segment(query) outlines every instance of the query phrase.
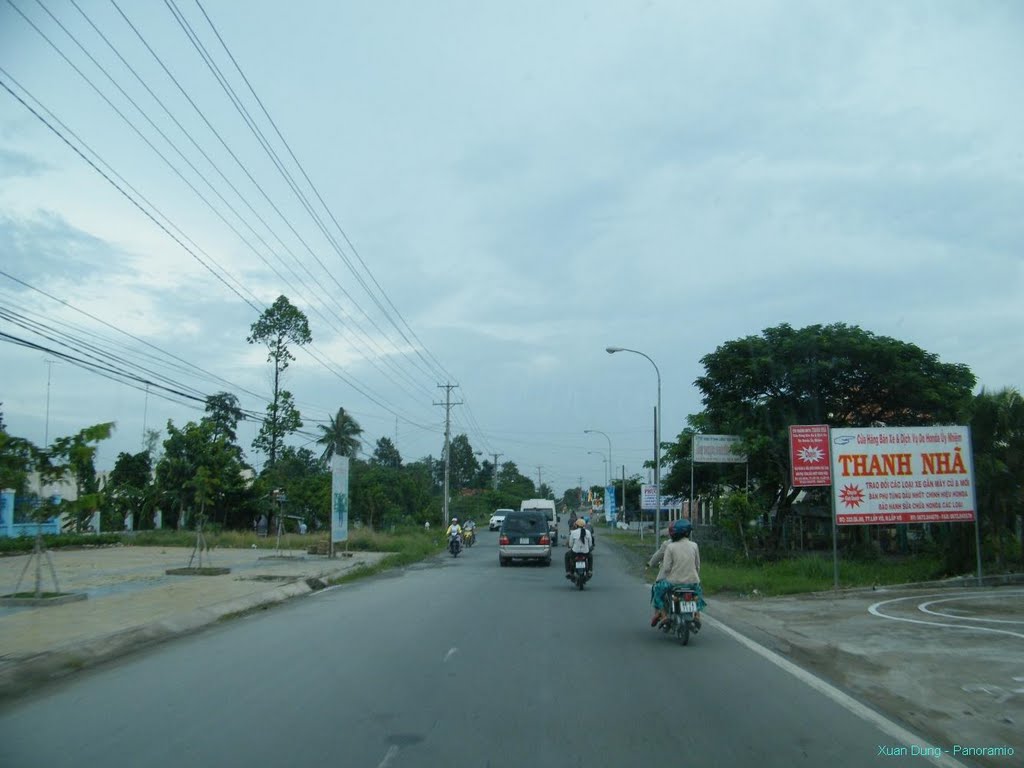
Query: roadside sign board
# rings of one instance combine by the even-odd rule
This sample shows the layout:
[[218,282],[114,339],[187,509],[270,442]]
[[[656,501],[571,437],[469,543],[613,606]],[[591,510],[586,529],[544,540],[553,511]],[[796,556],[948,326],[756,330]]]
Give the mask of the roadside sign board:
[[[641,510],[653,510],[657,509],[657,486],[653,484],[641,484]],[[669,497],[661,497],[661,509],[667,509],[669,505]]]
[[331,459],[332,489],[331,542],[336,543],[348,540],[349,506],[349,458],[334,454]]
[[832,429],[830,434],[834,503],[837,525],[942,522],[970,522],[976,519],[975,492],[969,427],[964,426],[910,427]]
[[692,461],[698,463],[745,463],[747,459],[746,455],[738,450],[742,439],[738,436],[728,435],[714,435],[694,434],[692,442]]
[[790,454],[792,486],[798,487],[831,486],[831,467],[829,449],[829,427],[825,425],[793,425],[789,427],[790,441]]

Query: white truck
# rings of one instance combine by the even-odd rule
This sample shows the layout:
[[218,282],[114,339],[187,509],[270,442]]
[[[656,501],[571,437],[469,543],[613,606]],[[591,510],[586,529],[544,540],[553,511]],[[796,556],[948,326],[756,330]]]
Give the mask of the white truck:
[[548,520],[549,532],[552,546],[557,546],[558,542],[558,527],[559,519],[557,514],[554,500],[550,499],[526,499],[521,502],[520,510],[540,510],[546,513]]

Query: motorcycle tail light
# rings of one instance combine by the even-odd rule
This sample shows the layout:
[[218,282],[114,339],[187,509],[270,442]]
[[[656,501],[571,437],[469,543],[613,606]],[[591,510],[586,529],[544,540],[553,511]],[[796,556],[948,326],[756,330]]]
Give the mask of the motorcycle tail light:
[[694,598],[694,594],[691,592],[688,592],[684,593],[683,598],[686,601],[692,601],[696,598]]

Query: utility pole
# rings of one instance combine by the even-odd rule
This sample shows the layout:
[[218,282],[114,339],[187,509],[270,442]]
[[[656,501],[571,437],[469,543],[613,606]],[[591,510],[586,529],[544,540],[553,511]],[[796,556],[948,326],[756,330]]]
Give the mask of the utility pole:
[[438,384],[437,387],[446,391],[446,398],[444,403],[434,403],[435,406],[444,406],[446,410],[445,424],[444,465],[443,515],[445,529],[449,524],[449,497],[450,475],[450,413],[453,405],[462,405],[461,401],[453,403],[451,399],[451,390],[459,386],[450,384]]
[[578,508],[582,511],[582,485],[583,479],[581,475],[578,479],[579,480],[578,489],[578,495],[579,499]]
[[493,472],[494,472],[493,487],[494,491],[498,491],[498,458],[505,454],[499,453],[491,453],[494,459]]
[[46,359],[44,361],[48,368],[47,379],[46,410],[46,415],[43,448],[45,449],[49,447],[48,437],[50,406],[50,393],[51,383],[52,365],[57,361]]
[[538,464],[537,468],[538,476],[538,484],[537,489],[538,495],[540,492],[540,488],[542,484],[542,466]]

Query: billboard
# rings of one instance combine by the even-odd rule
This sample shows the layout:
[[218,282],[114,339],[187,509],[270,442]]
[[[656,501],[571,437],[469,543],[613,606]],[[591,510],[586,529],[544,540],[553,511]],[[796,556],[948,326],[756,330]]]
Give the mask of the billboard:
[[348,537],[349,502],[349,458],[334,454],[331,459],[332,486],[331,501],[331,541],[335,543],[347,541]]
[[710,435],[694,434],[692,442],[692,461],[699,463],[746,463],[747,456],[739,451],[740,437],[731,435]]
[[838,525],[943,522],[970,522],[976,520],[975,491],[969,428],[964,426],[831,429],[831,463],[836,521]]
[[829,427],[825,425],[793,425],[789,427],[790,441],[791,484],[795,487],[831,486],[831,470],[829,446]]

